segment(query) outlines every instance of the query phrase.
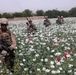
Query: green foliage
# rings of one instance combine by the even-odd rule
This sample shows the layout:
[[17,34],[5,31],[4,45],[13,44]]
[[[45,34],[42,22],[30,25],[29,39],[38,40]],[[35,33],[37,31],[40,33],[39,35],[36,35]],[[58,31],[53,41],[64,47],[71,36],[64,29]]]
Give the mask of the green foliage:
[[52,10],[53,16],[51,17],[56,18],[59,14],[60,16],[60,11],[56,10]]
[[23,17],[23,14],[21,12],[17,12],[12,15],[15,17]]
[[49,16],[47,17],[51,18],[53,13],[51,12],[53,11],[49,10],[45,12],[45,16]]
[[63,14],[64,17],[68,17],[68,15],[69,17],[68,12],[64,11],[52,10],[47,10],[49,11],[45,11],[45,16],[48,16],[50,18],[56,18],[58,16],[62,16]]
[[36,13],[37,16],[44,16],[44,11],[42,10],[37,10]]
[[50,18],[56,18],[58,16],[71,17],[76,17],[76,7],[72,8],[71,10],[67,11],[62,11],[64,10],[60,11],[56,9],[52,10],[48,10],[44,12],[43,10],[37,10],[36,13],[33,13],[31,10],[27,9],[21,12],[16,12],[12,14],[8,13],[6,13],[0,14],[0,18],[4,17],[7,18],[21,17],[25,17],[38,16],[48,16]]
[[22,12],[22,13],[24,17],[28,17],[32,16],[32,11],[28,9],[27,9]]
[[64,17],[68,17],[69,15],[69,13],[65,11],[61,11],[60,13],[61,17],[63,14]]
[[72,17],[76,17],[76,7],[75,7],[70,10],[69,11],[69,15]]
[[0,13],[0,18],[2,18],[2,15]]
[[[26,25],[25,27],[25,22],[21,21],[20,24],[18,21],[12,22],[11,23],[9,26],[11,29],[12,27],[11,32],[13,32],[15,36],[16,34],[17,41],[17,45],[15,51],[16,56],[14,69],[14,73],[12,74],[7,70],[6,66],[0,67],[0,75],[76,75],[76,64],[75,66],[76,62],[76,18],[67,18],[66,23],[61,25],[58,25],[54,23],[55,24],[48,26],[50,27],[45,28],[45,26],[43,26],[43,20],[36,20],[35,23],[38,24],[38,31],[33,35],[32,33],[28,34],[25,31]],[[55,22],[56,19],[50,19],[54,22]],[[58,61],[57,57],[61,59]],[[29,39],[32,38],[31,40]]]
[[13,15],[8,13],[3,13],[2,17],[9,18],[13,18]]

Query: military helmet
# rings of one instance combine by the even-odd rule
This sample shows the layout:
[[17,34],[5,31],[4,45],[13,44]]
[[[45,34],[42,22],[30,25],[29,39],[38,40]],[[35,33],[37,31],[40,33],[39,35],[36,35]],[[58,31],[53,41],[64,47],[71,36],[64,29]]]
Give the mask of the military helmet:
[[63,16],[60,17],[63,19]]
[[30,19],[29,22],[30,23],[33,21]]
[[45,19],[48,19],[48,16],[45,16]]
[[60,18],[60,16],[57,16],[57,18]]
[[7,24],[8,26],[8,20],[5,18],[1,18],[0,20],[0,24]]

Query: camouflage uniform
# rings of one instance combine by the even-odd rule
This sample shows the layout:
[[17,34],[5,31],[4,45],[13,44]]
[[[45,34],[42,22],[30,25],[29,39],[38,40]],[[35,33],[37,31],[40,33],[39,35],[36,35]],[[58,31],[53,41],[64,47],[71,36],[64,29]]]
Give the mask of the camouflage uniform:
[[56,21],[57,24],[61,24],[61,19],[59,15],[58,18]]
[[63,24],[64,22],[63,16],[60,17],[59,15],[58,18],[56,21],[57,24]]
[[33,21],[29,20],[30,21],[26,22],[27,26],[27,32],[30,32],[37,31],[37,28],[35,24],[31,22]]
[[62,15],[61,18],[61,23],[64,24],[64,20]]
[[49,21],[47,16],[46,18],[45,16],[45,19],[43,23],[44,26],[45,24],[45,27],[49,27],[47,26],[51,25],[50,19]]
[[8,19],[2,18],[1,24],[0,35],[0,40],[5,40],[8,44],[9,45],[8,48],[11,52],[11,54],[6,51],[4,52],[3,48],[2,50],[2,45],[0,43],[0,54],[4,55],[5,59],[4,60],[5,65],[6,63],[7,68],[11,70],[12,68],[13,70],[15,56],[14,49],[16,46],[16,39],[14,35],[7,29],[7,26],[6,28],[4,27],[6,29],[2,30],[2,28],[3,26],[1,25],[7,25],[7,23],[3,23],[2,21],[6,21]]

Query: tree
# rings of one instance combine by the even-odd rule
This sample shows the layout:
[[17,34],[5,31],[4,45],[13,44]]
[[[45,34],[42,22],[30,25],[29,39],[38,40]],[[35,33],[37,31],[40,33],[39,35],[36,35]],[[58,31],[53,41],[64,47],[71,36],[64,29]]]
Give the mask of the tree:
[[44,16],[49,16],[47,17],[51,18],[53,17],[53,13],[52,10],[47,10],[49,11],[45,11]]
[[60,14],[60,16],[69,17],[69,13],[65,11],[61,11]]
[[44,16],[44,11],[42,10],[37,10],[36,13],[37,16]]
[[75,7],[70,10],[69,11],[69,15],[72,17],[76,17],[76,7]]
[[17,17],[23,17],[23,14],[21,12],[17,12],[12,14],[14,15],[12,16]]
[[2,18],[2,14],[0,14],[0,18]]
[[32,11],[28,9],[27,9],[22,12],[22,13],[24,17],[31,17],[32,15]]
[[52,17],[55,18],[60,15],[60,11],[56,10],[52,10],[52,14],[53,12]]
[[2,17],[9,18],[13,18],[13,15],[8,13],[3,13]]

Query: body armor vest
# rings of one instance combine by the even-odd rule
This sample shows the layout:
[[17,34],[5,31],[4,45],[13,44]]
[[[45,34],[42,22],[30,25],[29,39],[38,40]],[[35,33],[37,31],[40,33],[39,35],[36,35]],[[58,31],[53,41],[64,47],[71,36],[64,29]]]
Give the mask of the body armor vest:
[[2,32],[0,28],[0,39],[2,39],[6,40],[6,43],[7,41],[10,46],[12,41],[11,38],[11,33],[8,29],[6,32]]

